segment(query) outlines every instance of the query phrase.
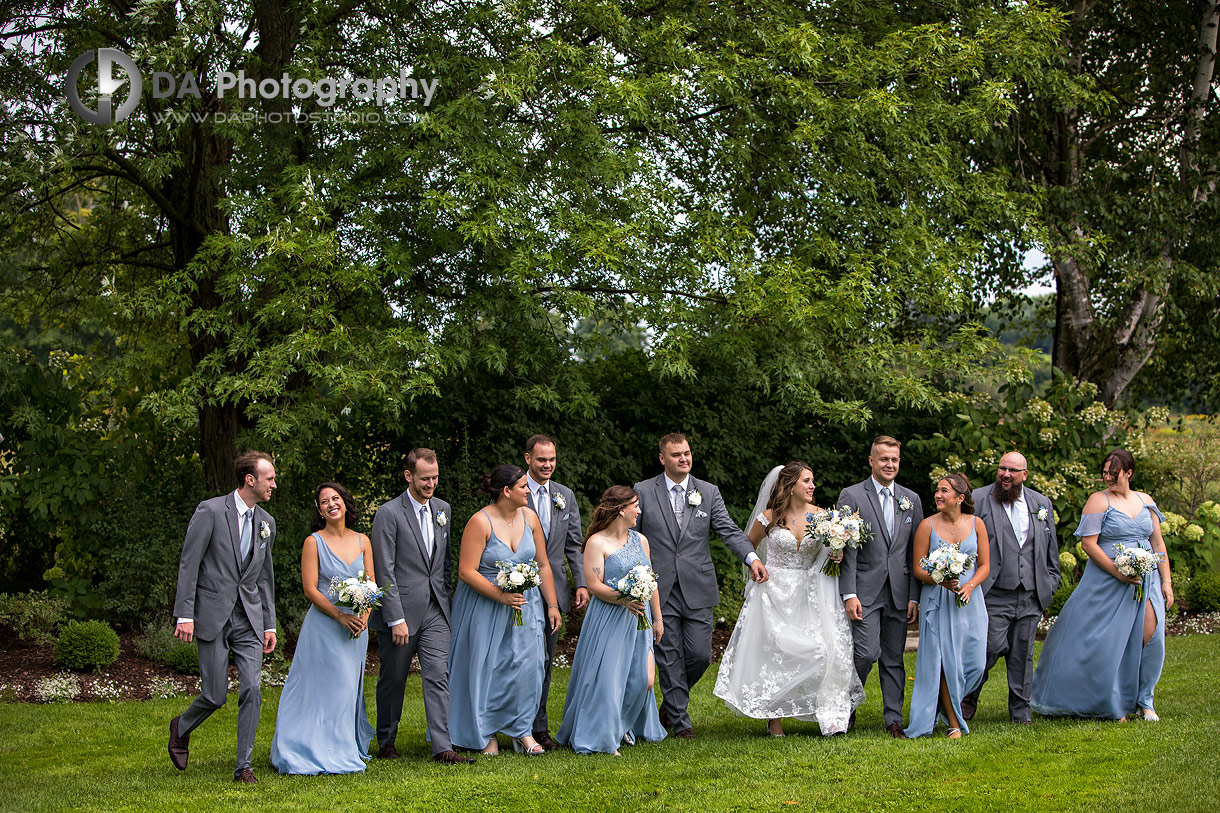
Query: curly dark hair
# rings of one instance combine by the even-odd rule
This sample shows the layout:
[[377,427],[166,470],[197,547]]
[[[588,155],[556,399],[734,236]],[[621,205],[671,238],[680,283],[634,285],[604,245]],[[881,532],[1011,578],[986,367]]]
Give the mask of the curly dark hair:
[[353,497],[345,487],[335,482],[324,482],[315,487],[315,511],[311,523],[311,532],[316,532],[326,528],[326,521],[320,511],[320,493],[326,488],[334,489],[344,502],[345,508],[344,524],[348,528],[354,528],[359,516]]

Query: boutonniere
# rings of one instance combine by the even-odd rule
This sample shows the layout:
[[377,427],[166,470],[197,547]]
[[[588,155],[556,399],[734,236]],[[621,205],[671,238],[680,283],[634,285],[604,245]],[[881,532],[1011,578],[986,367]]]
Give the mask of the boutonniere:
[[703,496],[699,490],[692,490],[687,498],[687,502],[690,506],[697,507],[703,502]]
[[897,501],[898,506],[901,511],[910,511],[913,506],[912,501],[907,496],[903,495]]
[[443,510],[439,510],[436,512],[436,516],[435,520],[437,525],[441,527],[445,526],[448,522],[448,518]]
[[266,521],[261,521],[259,535],[261,539],[266,539],[270,537],[271,533],[269,525]]
[[1036,518],[1040,521],[1045,521],[1048,516],[1048,512],[1045,506],[1041,506],[1035,514]]
[[566,501],[562,494],[556,493],[552,498],[552,502],[555,508],[561,511],[566,508]]

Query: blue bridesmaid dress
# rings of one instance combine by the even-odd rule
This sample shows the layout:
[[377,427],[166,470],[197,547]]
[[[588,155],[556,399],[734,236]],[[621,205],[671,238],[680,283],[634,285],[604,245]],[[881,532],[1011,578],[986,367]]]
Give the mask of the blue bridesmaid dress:
[[[1068,599],[1046,639],[1033,678],[1031,707],[1042,715],[1119,719],[1142,708],[1152,710],[1154,690],[1162,671],[1165,653],[1164,631],[1165,607],[1158,571],[1145,575],[1143,582],[1145,602],[1134,601],[1136,586],[1113,577],[1089,560],[1080,581]],[[1150,540],[1153,528],[1150,512],[1164,519],[1154,502],[1134,518],[1109,505],[1103,513],[1084,514],[1075,533],[1079,537],[1097,535],[1100,549],[1113,560],[1116,544],[1152,550]],[[1150,602],[1158,619],[1155,633],[1146,646],[1142,643],[1146,602]]]
[[[593,595],[583,620],[568,687],[562,723],[555,740],[581,753],[614,753],[627,733],[635,740],[661,741],[666,735],[660,723],[655,695],[650,682],[649,656],[653,648],[653,630],[638,630],[638,618],[624,606],[605,602]],[[624,546],[606,558],[604,582],[611,587],[638,564],[650,565],[637,533],[632,529]],[[646,605],[646,616],[652,621],[651,606]]]
[[[281,694],[270,755],[272,764],[279,773],[312,775],[363,772],[369,759],[368,746],[376,734],[367,717],[363,688],[368,638],[367,630],[354,640],[347,628],[311,604],[304,620],[288,676]],[[315,533],[319,563],[318,589],[326,596],[332,576],[344,579],[356,576],[363,568],[363,539],[360,554],[352,563],[345,563],[331,551],[319,534]]]
[[[919,639],[907,737],[914,738],[931,734],[938,720],[946,720],[940,705],[940,677],[944,676],[952,705],[963,735],[970,732],[960,710],[962,698],[979,686],[985,670],[988,617],[982,591],[975,589],[968,604],[959,608],[955,595],[939,585],[923,584],[919,612]],[[978,540],[976,531],[972,530],[959,546],[962,552],[977,556]],[[931,529],[929,553],[950,544],[942,539]],[[960,582],[968,581],[976,573],[973,567],[962,574]]]
[[[454,746],[481,751],[498,731],[515,738],[529,736],[541,693],[545,662],[544,626],[547,621],[539,588],[526,591],[522,626],[512,626],[512,608],[479,594],[463,581],[458,581],[452,611],[452,634],[449,661],[449,735]],[[523,517],[523,533],[516,551],[496,536],[493,529],[480,559],[478,572],[494,586],[499,561],[518,563],[536,560],[534,537]]]

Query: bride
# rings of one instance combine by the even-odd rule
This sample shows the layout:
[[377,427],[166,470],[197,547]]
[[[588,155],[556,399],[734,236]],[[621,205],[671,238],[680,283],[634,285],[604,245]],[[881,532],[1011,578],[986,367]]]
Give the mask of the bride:
[[748,585],[745,602],[721,662],[714,693],[741,715],[767,720],[770,735],[783,737],[781,717],[817,722],[824,737],[846,733],[852,712],[864,701],[864,690],[854,667],[851,631],[835,578],[822,573],[828,550],[805,538],[805,526],[822,510],[813,505],[814,479],[812,470],[803,462],[795,461],[772,470],[763,484],[748,526],[748,535],[771,574],[770,581]]

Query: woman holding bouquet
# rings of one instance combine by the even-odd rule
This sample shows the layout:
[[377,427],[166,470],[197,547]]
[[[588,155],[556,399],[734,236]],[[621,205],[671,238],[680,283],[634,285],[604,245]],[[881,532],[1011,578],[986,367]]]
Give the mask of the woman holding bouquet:
[[332,579],[343,580],[363,574],[364,580],[375,581],[372,553],[368,538],[352,529],[359,517],[351,494],[339,483],[325,482],[316,487],[312,534],[304,540],[301,565],[303,590],[311,605],[303,622],[287,680],[281,693],[270,757],[277,771],[284,774],[330,774],[364,772],[370,740],[375,736],[364,705],[363,680],[368,642],[367,625],[368,611],[357,614],[335,605],[328,597]]
[[[463,532],[458,565],[459,580],[452,609],[453,626],[449,662],[449,734],[454,745],[492,755],[499,754],[497,731],[511,736],[515,750],[534,756],[544,752],[532,736],[532,725],[542,687],[545,651],[543,623],[553,631],[562,623],[547,557],[536,553],[546,547],[538,517],[528,506],[529,490],[525,471],[514,465],[498,466],[483,479],[479,489],[490,497],[490,504],[470,518]],[[536,566],[540,579],[539,588],[513,593],[496,585],[500,568],[527,564]],[[515,612],[520,611],[521,625],[514,624]]]
[[[1092,494],[1086,503],[1077,533],[1089,558],[1083,574],[1048,635],[1034,676],[1031,706],[1042,715],[1064,715],[1123,720],[1132,712],[1146,721],[1159,721],[1152,698],[1164,664],[1164,612],[1174,601],[1170,571],[1160,527],[1163,516],[1149,495],[1129,488],[1136,464],[1130,452],[1119,449],[1110,452],[1103,462],[1102,475],[1107,489]],[[1144,550],[1157,569],[1142,576],[1125,576],[1114,563],[1119,547]]]
[[[982,594],[974,591],[988,577],[990,548],[984,523],[975,516],[971,485],[964,475],[956,472],[940,479],[933,497],[937,513],[920,523],[913,540],[913,568],[918,579],[923,582],[919,613],[919,641],[907,736],[913,738],[931,734],[939,718],[947,722],[949,738],[958,739],[969,730],[961,713],[961,699],[980,684],[985,670],[988,618]],[[923,563],[941,548],[954,549],[970,558],[956,578],[951,576],[938,583]]]
[[839,597],[837,578],[825,572],[830,550],[809,538],[806,527],[824,512],[812,502],[815,485],[812,469],[798,460],[772,470],[763,484],[747,527],[749,538],[765,561],[771,579],[761,583],[748,583],[746,599],[722,659],[714,691],[731,708],[745,716],[768,720],[768,733],[782,737],[782,718],[788,717],[817,722],[824,737],[846,733],[851,714],[864,701],[864,691],[853,662],[853,642],[847,614]]
[[[592,596],[582,624],[557,741],[581,753],[618,753],[619,743],[632,744],[639,739],[659,741],[665,738],[653,690],[655,671],[653,643],[664,635],[656,586],[647,601],[634,600],[622,591],[636,575],[645,582],[651,572],[648,540],[634,530],[640,511],[638,494],[628,486],[610,486],[595,509],[583,548],[585,578]],[[640,629],[651,622],[651,629]]]

